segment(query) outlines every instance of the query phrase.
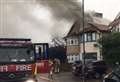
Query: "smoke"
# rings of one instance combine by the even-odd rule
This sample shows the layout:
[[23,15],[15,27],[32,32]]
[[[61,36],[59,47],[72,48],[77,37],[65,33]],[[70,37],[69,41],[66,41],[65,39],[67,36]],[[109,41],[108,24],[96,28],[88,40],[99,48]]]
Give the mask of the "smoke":
[[35,0],[41,5],[42,5],[47,8],[51,11],[54,17],[54,18],[59,19],[63,19],[72,20],[70,19],[77,17],[75,16],[79,14],[77,14],[78,11],[80,16],[81,12],[80,14],[81,10],[81,6],[80,1],[78,4],[78,0]]
[[[39,16],[36,17],[36,12],[38,9],[38,14],[42,14],[40,13],[39,12],[38,6],[36,2],[32,0],[3,0],[0,2],[1,4],[0,12],[1,12],[0,16],[1,20],[0,24],[1,34],[2,37],[6,36],[9,37],[17,37],[32,38],[34,42],[46,42],[50,41],[51,35],[50,37],[49,30],[52,24],[53,23],[49,21],[52,18],[48,17],[48,19],[47,18],[45,22],[45,20],[42,16],[42,18],[38,18]],[[47,14],[46,16],[48,16]],[[48,20],[48,22],[46,21]]]
[[36,0],[38,3],[46,8],[50,11],[51,11],[53,18],[54,24],[52,28],[51,27],[51,32],[52,38],[57,37],[61,37],[65,36],[71,27],[71,26],[76,19],[81,18],[82,14],[81,16],[82,12],[81,14],[81,3],[77,1],[79,0]]
[[28,37],[33,39],[33,42],[50,42],[52,38],[57,37],[55,36],[61,37],[65,36],[71,27],[71,26],[76,19],[76,18],[80,18],[82,16],[81,13],[81,7],[80,2],[77,1],[79,0],[0,0],[0,32],[1,36],[14,37],[21,37],[28,38]]

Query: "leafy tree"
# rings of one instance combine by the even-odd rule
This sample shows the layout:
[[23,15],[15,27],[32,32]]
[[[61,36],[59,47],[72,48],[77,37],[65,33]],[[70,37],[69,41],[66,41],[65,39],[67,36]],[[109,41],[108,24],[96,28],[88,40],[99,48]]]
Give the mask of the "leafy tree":
[[99,42],[102,46],[102,51],[103,59],[110,64],[115,65],[116,62],[119,62],[120,64],[120,33],[112,33],[104,35],[103,36],[99,41]]

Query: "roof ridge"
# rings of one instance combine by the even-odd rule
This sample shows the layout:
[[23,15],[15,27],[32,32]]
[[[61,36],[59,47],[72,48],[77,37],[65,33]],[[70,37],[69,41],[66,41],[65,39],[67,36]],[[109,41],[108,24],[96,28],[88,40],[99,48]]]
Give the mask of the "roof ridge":
[[103,26],[109,26],[104,24],[93,22],[89,22],[87,23],[95,24]]

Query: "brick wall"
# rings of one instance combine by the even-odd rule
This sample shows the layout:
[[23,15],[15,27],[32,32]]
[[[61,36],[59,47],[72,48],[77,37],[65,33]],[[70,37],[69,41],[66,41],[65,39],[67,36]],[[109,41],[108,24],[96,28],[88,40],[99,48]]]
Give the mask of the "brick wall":
[[78,45],[68,45],[67,48],[67,54],[78,54],[80,51],[80,46]]

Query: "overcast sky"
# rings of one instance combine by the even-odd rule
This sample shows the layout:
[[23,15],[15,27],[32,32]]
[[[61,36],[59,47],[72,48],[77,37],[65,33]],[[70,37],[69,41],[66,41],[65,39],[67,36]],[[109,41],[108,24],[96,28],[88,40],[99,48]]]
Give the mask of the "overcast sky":
[[[103,13],[104,17],[108,19],[113,20],[118,13],[119,11],[120,13],[120,0],[84,0],[85,2],[85,10],[92,10]],[[82,0],[80,0],[80,1],[81,1]]]
[[[0,0],[0,36],[14,37],[18,37],[31,38],[33,42],[50,42],[52,37],[57,35],[58,36],[64,36],[69,30],[71,26],[73,21],[66,19],[64,17],[60,19],[56,19],[51,11],[43,5],[37,2],[35,1],[37,0]],[[113,20],[120,10],[120,0],[85,0],[85,10],[91,10],[96,11],[102,13],[103,13],[105,19],[106,18],[112,20]],[[62,13],[62,15],[66,15],[66,11],[65,13]],[[58,11],[61,11],[58,14],[62,11],[58,9]],[[42,1],[44,0],[40,0],[38,1]],[[69,13],[68,11],[67,15]],[[76,1],[78,0],[73,0]],[[67,7],[62,7],[65,8]],[[55,0],[52,0],[53,1]]]

